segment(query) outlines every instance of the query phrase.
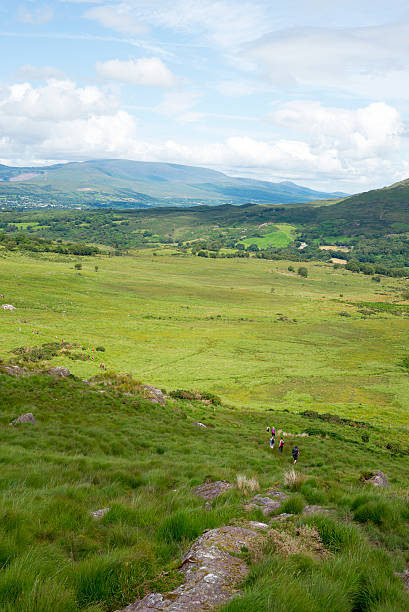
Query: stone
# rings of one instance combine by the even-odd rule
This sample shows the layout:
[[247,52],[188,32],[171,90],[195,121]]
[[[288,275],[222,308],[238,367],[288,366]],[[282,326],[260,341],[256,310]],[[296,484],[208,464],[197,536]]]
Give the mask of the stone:
[[108,507],[106,508],[99,509],[95,511],[91,511],[90,513],[92,517],[98,520],[99,519],[103,518],[110,510],[110,508]]
[[172,591],[163,594],[159,593],[152,593],[124,608],[122,612],[191,612],[209,610],[220,606],[232,599],[238,591],[238,586],[248,575],[248,568],[244,560],[237,557],[244,548],[248,548],[261,535],[255,531],[241,527],[226,526],[207,531],[195,542],[184,556],[180,568],[185,577],[184,583]]
[[197,427],[206,428],[208,427],[204,424],[200,422],[194,422],[193,425]]
[[48,374],[63,377],[69,377],[71,372],[67,369],[69,368],[61,367],[52,367],[45,371],[46,374]]
[[265,530],[270,528],[268,524],[256,521],[248,521],[248,525],[253,529]]
[[17,308],[12,305],[8,304],[3,304],[2,307],[4,310],[15,311],[16,309]]
[[390,486],[390,484],[386,476],[382,471],[378,470],[379,471],[376,471],[372,477],[366,481],[370,483],[374,486],[379,487],[386,487]]
[[143,387],[145,391],[145,395],[147,400],[148,398],[151,402],[161,404],[159,405],[165,406],[166,404],[165,396],[161,390],[150,385],[145,384]]
[[34,415],[31,413],[27,413],[22,415],[21,415],[12,421],[9,425],[12,426],[23,423],[30,423],[35,425],[36,421]]
[[207,501],[211,501],[224,493],[233,487],[233,485],[227,481],[216,481],[214,482],[208,482],[198,486],[195,489],[195,493]]
[[275,501],[268,497],[264,497],[260,495],[256,495],[253,499],[253,503],[249,504],[249,509],[261,508],[263,515],[267,516],[271,514],[277,510],[281,507],[282,503],[281,501]]
[[18,376],[19,375],[23,375],[27,373],[24,369],[19,367],[19,366],[12,365],[10,366],[4,366],[0,368],[1,371],[6,373],[10,375]]
[[286,520],[294,516],[294,514],[290,513],[283,513],[281,514],[276,516],[271,519],[271,522],[281,522]]
[[406,592],[409,594],[409,569],[405,569],[404,572],[401,573],[395,572],[395,575],[402,579]]

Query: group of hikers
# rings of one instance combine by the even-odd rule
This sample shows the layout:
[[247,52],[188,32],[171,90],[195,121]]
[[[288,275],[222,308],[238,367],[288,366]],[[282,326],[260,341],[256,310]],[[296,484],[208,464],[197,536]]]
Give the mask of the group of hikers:
[[[276,431],[274,426],[270,427],[271,426],[267,426],[267,431],[270,435],[270,440],[269,445],[272,450],[274,449],[275,443]],[[299,449],[297,445],[296,444],[292,450],[292,455],[294,462],[294,464],[296,464],[299,456]],[[283,451],[284,445],[284,440],[282,436],[281,435],[278,448],[280,453],[284,452]]]

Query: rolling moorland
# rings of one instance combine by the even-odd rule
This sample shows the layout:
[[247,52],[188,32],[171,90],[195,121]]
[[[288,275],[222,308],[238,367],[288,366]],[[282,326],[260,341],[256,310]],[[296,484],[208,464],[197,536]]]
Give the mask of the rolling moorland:
[[[0,499],[0,609],[6,612],[113,612],[153,592],[170,593],[184,581],[180,563],[189,546],[207,529],[228,525],[248,527],[250,520],[269,523],[252,548],[242,546],[238,556],[249,566],[249,574],[236,585],[242,595],[221,607],[226,612],[248,611],[343,612],[407,610],[409,599],[405,591],[409,567],[409,435],[408,420],[409,374],[409,293],[405,183],[385,191],[351,197],[338,204],[282,207],[253,205],[131,211],[4,211],[0,218],[0,294],[15,310],[0,310]],[[225,480],[234,486],[208,504],[194,492],[197,484]],[[267,517],[259,505],[251,503],[255,494],[264,495],[273,488],[288,497]],[[284,454],[269,448],[266,425],[275,425],[285,440]],[[376,488],[368,481],[380,469],[386,474],[391,486]],[[163,390],[166,405],[153,403],[146,384]],[[8,424],[23,413],[33,413],[37,423]],[[70,369],[68,378],[46,374],[52,365]],[[302,449],[294,472],[290,451],[295,443]],[[98,521],[90,512],[110,508]],[[285,521],[273,522],[282,512],[290,515]]]
[[[307,278],[291,270],[291,261],[268,261],[254,257],[236,259],[195,257],[167,244],[158,249],[142,249],[120,256],[102,252],[86,257],[69,253],[2,251],[0,285],[5,300],[17,310],[0,312],[2,369],[14,364],[28,373],[22,376],[0,375],[1,437],[0,604],[3,611],[112,612],[152,592],[169,592],[184,580],[178,568],[182,555],[203,530],[229,524],[247,526],[249,520],[267,521],[260,508],[246,509],[253,496],[275,486],[289,496],[279,511],[294,515],[277,527],[281,542],[290,543],[309,527],[322,552],[276,545],[276,529],[253,550],[241,552],[251,571],[241,587],[243,596],[226,605],[224,610],[285,610],[306,611],[406,610],[408,601],[401,578],[409,562],[408,509],[409,441],[407,420],[409,307],[406,278],[382,277],[381,281],[323,262],[309,263]],[[237,485],[207,507],[193,491],[197,484],[222,479]],[[285,432],[285,454],[268,449],[267,423]],[[166,407],[147,400],[141,383],[152,384],[166,392]],[[386,473],[392,486],[378,490],[363,481],[379,468]],[[302,448],[295,479],[289,480],[290,450],[295,442]],[[38,372],[54,365],[69,367],[72,376],[63,379]],[[17,415],[33,412],[38,424],[8,425]],[[307,504],[323,506],[330,514],[302,514]],[[89,512],[108,507],[110,512],[96,521]],[[238,486],[243,474],[255,489]]]
[[337,198],[346,195],[341,193],[328,194],[303,187],[288,181],[276,183],[246,178],[231,177],[219,172],[205,168],[165,163],[152,163],[113,159],[59,164],[52,166],[23,168],[0,165],[0,207],[18,207],[31,208],[35,206],[72,207],[107,207],[138,208],[175,205],[179,207],[201,204],[216,205],[225,203],[238,204],[250,202],[284,203],[307,202],[325,198]]

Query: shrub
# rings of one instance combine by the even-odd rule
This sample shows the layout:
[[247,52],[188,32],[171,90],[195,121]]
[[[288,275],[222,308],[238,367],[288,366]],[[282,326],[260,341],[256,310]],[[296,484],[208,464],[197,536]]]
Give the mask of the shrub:
[[298,494],[294,494],[288,499],[284,502],[281,508],[281,512],[285,513],[296,514],[301,514],[305,505],[305,503],[302,496]]
[[299,491],[302,485],[305,480],[305,476],[299,472],[297,472],[294,468],[290,468],[287,472],[284,473],[283,481],[285,486],[288,486],[291,490],[295,491],[295,490]]
[[362,540],[361,534],[360,533],[356,526],[344,523],[339,523],[333,518],[329,516],[319,515],[313,515],[306,518],[304,522],[309,525],[317,528],[322,541],[327,548],[334,552],[342,551],[345,549],[350,549],[354,550]]
[[245,495],[248,492],[254,492],[260,488],[257,478],[253,477],[248,478],[244,475],[238,474],[236,478],[237,484],[238,489],[244,492]]
[[81,270],[82,268],[82,264],[80,263],[76,263],[74,267],[77,270]]
[[368,433],[364,432],[361,437],[362,441],[366,443],[368,443],[370,438]]
[[297,274],[302,277],[307,278],[308,276],[308,271],[306,267],[299,267],[297,271]]
[[106,348],[105,350],[105,347],[101,346],[97,346],[95,350],[101,352],[105,352]]
[[370,521],[379,526],[387,527],[391,527],[395,526],[397,522],[397,518],[394,513],[392,507],[385,500],[373,499],[361,505],[358,505],[354,512],[354,519],[359,522],[368,522]]
[[295,271],[293,266],[291,265],[289,266],[288,267],[288,271],[293,272]]

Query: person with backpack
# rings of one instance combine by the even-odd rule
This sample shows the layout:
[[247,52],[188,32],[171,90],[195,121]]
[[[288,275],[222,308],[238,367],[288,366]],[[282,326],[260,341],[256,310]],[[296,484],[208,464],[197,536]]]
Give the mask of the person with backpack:
[[282,437],[280,439],[279,446],[279,450],[282,454],[284,446],[284,441]]
[[292,455],[294,460],[294,464],[296,464],[299,456],[299,450],[297,445],[295,445],[295,446],[292,450]]
[[275,428],[273,425],[271,428],[272,437],[273,435],[275,438],[276,432]]
[[273,436],[272,434],[270,441],[270,447],[273,451],[274,450],[275,440],[274,434]]

